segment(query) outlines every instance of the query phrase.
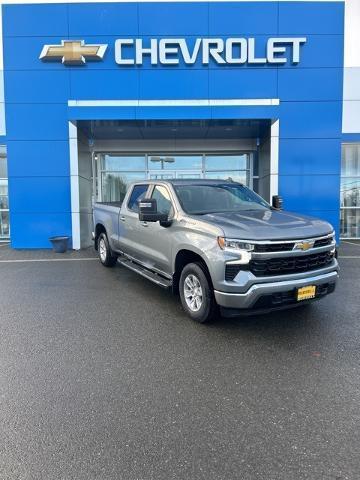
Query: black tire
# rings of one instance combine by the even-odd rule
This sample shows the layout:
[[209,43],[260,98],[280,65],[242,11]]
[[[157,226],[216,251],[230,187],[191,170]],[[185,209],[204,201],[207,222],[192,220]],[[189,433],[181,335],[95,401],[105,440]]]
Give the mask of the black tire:
[[108,267],[113,267],[116,265],[117,261],[117,256],[112,253],[108,240],[106,233],[101,233],[98,239],[98,253],[99,259],[103,266]]
[[[206,323],[213,319],[218,314],[218,309],[206,268],[201,262],[197,263],[190,263],[185,266],[181,273],[179,285],[179,289],[182,306],[186,313],[195,321],[201,323]],[[198,301],[193,297],[189,296],[191,289],[188,283],[185,286],[185,282],[188,282],[195,277],[199,283],[202,295],[194,295],[198,297]],[[189,304],[193,301],[193,308],[191,308]],[[196,288],[197,284],[195,281],[194,285]],[[199,299],[201,296],[201,302]]]

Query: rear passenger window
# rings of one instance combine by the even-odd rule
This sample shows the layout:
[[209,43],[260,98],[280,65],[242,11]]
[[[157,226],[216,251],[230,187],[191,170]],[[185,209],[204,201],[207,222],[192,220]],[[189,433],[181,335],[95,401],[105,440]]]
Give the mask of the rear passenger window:
[[128,209],[133,210],[131,211],[138,212],[139,210],[138,203],[141,199],[145,198],[146,193],[148,189],[148,185],[135,185],[130,196],[128,203]]

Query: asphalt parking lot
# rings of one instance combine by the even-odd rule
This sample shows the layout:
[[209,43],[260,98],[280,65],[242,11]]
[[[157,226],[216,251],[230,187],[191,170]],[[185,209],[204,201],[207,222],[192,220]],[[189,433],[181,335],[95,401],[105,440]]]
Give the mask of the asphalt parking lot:
[[177,479],[240,480],[354,480],[360,478],[360,293],[360,245],[343,244],[340,251],[341,279],[334,294],[309,307],[263,316],[235,319],[219,319],[209,326],[195,324],[184,315],[177,298],[119,266],[106,270],[95,260],[91,250],[57,256],[49,251],[15,252],[0,246],[0,480],[7,480],[163,480]]

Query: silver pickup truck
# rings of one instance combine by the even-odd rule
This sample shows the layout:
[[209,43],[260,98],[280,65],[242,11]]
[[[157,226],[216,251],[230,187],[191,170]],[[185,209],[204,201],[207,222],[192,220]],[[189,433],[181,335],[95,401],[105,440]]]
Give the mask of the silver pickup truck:
[[244,185],[230,181],[214,180],[178,180],[136,182],[130,186],[122,203],[95,203],[94,208],[94,238],[100,261],[104,266],[111,267],[118,262],[159,285],[179,294],[183,308],[193,320],[204,323],[220,312],[224,316],[264,312],[301,305],[323,297],[334,291],[338,275],[338,264],[336,258],[336,246],[333,228],[329,223],[318,219],[287,212],[273,207]]

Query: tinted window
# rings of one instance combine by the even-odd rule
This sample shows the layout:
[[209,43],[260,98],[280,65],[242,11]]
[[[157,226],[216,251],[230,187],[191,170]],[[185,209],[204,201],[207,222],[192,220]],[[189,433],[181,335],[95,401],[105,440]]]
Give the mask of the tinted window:
[[235,212],[243,210],[266,210],[271,207],[259,196],[246,187],[240,184],[233,183],[215,184],[202,184],[196,185],[192,184],[186,185],[179,185],[175,186],[176,191],[181,204],[185,212],[192,214],[201,214],[221,212]]
[[148,189],[148,185],[135,185],[129,199],[128,204],[128,208],[133,211],[138,212],[138,201],[144,198]]
[[159,213],[166,214],[169,216],[172,211],[172,203],[168,192],[166,188],[162,186],[156,186],[153,192],[152,197],[152,198],[157,200],[157,209]]

